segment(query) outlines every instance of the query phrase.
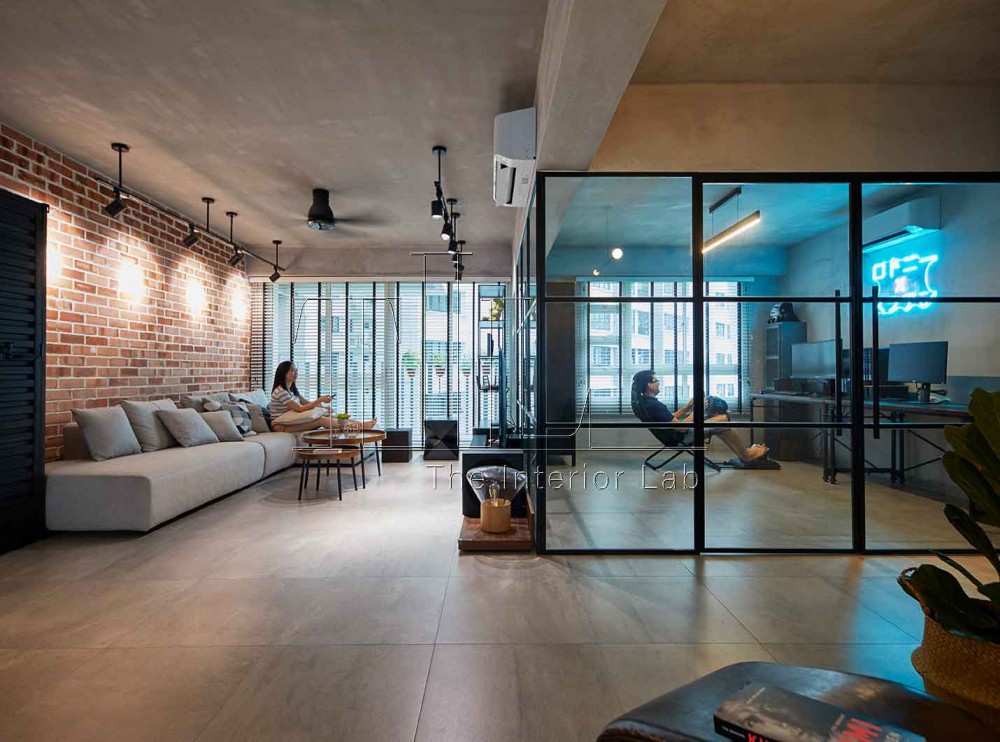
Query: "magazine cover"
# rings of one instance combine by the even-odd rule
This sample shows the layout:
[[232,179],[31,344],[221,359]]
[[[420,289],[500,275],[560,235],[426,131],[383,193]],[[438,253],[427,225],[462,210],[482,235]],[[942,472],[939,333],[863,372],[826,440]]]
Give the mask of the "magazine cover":
[[721,705],[714,715],[716,732],[730,739],[751,742],[925,742],[923,736],[854,714],[842,708],[777,687],[754,684]]

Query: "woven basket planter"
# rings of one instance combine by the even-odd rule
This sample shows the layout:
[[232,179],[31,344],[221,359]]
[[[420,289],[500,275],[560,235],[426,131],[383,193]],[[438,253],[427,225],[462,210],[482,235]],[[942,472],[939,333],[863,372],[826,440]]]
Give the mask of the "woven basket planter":
[[927,692],[945,701],[968,711],[989,726],[1000,730],[1000,644],[974,639],[948,631],[926,614],[922,644],[912,654],[912,665],[923,678]]

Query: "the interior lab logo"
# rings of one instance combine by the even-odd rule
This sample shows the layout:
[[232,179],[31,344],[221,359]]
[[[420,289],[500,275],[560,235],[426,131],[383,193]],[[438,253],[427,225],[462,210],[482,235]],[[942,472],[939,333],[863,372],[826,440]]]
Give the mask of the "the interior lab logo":
[[938,290],[932,286],[930,274],[932,267],[940,260],[937,254],[922,256],[915,253],[905,257],[893,258],[876,263],[872,267],[871,278],[879,288],[879,295],[897,299],[891,302],[878,302],[879,315],[888,316],[899,312],[908,313],[914,310],[924,310],[930,307],[933,302],[911,301],[899,301],[899,299],[932,298],[938,296]]

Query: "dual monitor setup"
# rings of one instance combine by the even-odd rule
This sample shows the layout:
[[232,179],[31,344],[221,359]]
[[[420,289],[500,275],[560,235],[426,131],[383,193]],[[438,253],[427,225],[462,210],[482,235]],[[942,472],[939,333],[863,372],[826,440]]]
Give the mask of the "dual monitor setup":
[[[918,386],[916,401],[925,404],[932,402],[931,384],[944,384],[947,380],[948,341],[930,341],[928,342],[894,343],[887,349],[879,348],[879,384],[886,398],[909,399],[909,389],[906,385],[912,383]],[[791,380],[833,382],[837,377],[837,343],[833,340],[816,342],[796,343],[791,345]],[[863,376],[865,383],[875,383],[872,377],[872,353],[870,348],[865,348]],[[845,350],[841,357],[840,378],[849,380],[850,374],[849,352]]]

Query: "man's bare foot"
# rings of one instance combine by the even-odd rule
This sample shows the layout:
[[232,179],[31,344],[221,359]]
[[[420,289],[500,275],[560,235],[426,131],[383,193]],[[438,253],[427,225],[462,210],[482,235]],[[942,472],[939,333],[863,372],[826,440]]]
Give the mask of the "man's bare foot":
[[769,449],[764,444],[755,444],[746,449],[740,459],[745,463],[758,459],[766,455]]

